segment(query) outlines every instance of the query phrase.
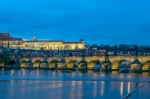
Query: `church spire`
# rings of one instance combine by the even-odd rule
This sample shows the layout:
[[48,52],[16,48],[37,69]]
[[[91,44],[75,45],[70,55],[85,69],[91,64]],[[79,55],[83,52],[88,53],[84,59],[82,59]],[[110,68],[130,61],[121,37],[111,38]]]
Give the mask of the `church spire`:
[[83,43],[84,43],[83,39],[81,37],[80,42]]
[[37,40],[36,36],[33,36],[32,40],[34,41],[38,41]]
[[65,51],[63,51],[63,56],[62,54],[61,60],[65,60]]
[[44,61],[47,61],[47,55],[45,53],[44,57]]

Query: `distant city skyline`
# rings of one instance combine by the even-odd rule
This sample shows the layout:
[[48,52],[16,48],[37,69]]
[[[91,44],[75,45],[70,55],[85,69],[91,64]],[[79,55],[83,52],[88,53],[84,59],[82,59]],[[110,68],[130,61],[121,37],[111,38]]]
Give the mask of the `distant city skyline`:
[[78,41],[82,38],[85,42],[85,44],[107,44],[111,45],[118,44],[130,44],[145,45],[149,45],[150,39],[149,40],[150,34],[150,5],[149,7],[150,1],[146,0],[139,1],[135,0],[126,1],[114,0],[107,0],[103,1],[97,0],[76,0],[72,1],[66,0],[21,0],[0,0],[0,32],[8,32],[14,37],[20,37],[24,39],[32,39],[33,36],[35,36],[39,39],[57,40],[70,41]]

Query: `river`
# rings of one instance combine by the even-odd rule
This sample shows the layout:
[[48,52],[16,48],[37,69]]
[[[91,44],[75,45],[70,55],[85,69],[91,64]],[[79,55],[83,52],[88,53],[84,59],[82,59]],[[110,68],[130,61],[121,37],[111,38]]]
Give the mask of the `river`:
[[125,99],[149,99],[150,95],[150,75],[147,73],[138,74],[136,73],[126,73],[110,72],[112,73],[96,72],[91,71],[85,72],[78,72],[80,71],[72,72],[55,71],[47,70],[9,70],[5,71],[0,71],[0,95],[1,99],[54,99],[122,99],[127,96],[127,98]]

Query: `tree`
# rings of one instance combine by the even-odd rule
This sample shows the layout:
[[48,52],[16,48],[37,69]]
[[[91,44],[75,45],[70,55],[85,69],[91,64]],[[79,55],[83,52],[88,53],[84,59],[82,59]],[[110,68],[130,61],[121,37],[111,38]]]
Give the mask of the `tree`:
[[2,63],[3,61],[5,65],[9,65],[10,61],[10,53],[9,52],[5,50],[2,55]]

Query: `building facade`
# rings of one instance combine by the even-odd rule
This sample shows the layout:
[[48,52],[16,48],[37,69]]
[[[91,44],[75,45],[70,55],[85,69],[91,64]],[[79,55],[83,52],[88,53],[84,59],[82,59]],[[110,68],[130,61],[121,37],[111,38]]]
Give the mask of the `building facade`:
[[59,41],[43,40],[37,40],[37,38],[35,36],[31,39],[33,40],[29,40],[25,41],[21,38],[17,38],[11,37],[9,33],[0,33],[0,45],[5,47],[5,48],[9,46],[11,49],[15,49],[17,48],[24,49],[39,50],[74,50],[83,49],[85,48],[84,41],[82,39],[78,42],[67,42]]

